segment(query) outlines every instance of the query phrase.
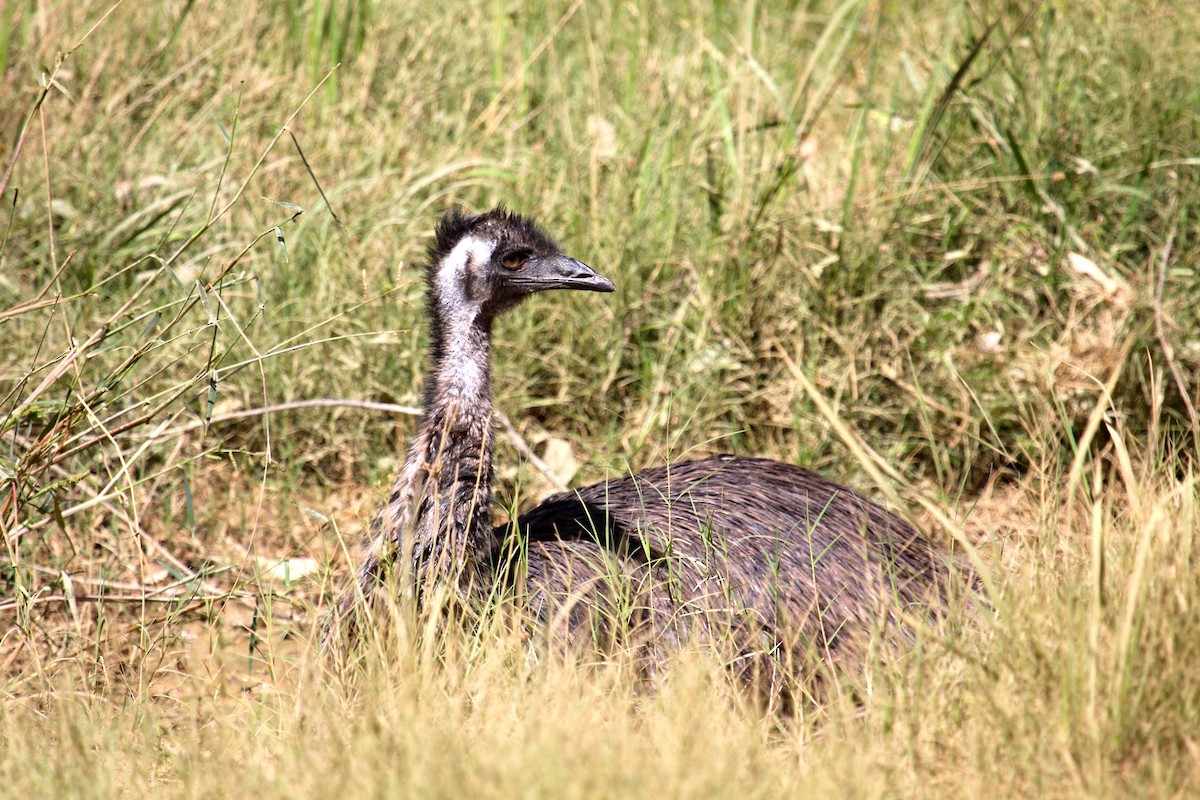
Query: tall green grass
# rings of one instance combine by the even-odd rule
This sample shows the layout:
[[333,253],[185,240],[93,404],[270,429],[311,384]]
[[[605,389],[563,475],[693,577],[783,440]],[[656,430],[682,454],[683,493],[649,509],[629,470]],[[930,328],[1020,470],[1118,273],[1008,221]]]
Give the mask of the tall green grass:
[[[11,3],[0,15],[0,522],[6,547],[0,561],[0,776],[14,794],[62,796],[381,793],[675,795],[1184,795],[1197,790],[1196,482],[1200,282],[1197,277],[1200,13],[1189,4],[879,2],[415,4],[351,1],[303,3]],[[312,630],[408,436],[422,368],[421,258],[435,219],[454,201],[480,210],[501,202],[537,217],[571,253],[615,279],[615,296],[537,299],[498,326],[494,369],[498,403],[528,441],[569,439],[587,480],[709,450],[762,454],[814,467],[866,491],[943,511],[981,548],[1001,595],[994,610],[965,615],[903,656],[847,677],[844,693],[787,721],[762,717],[702,654],[686,654],[658,692],[630,691],[621,665],[548,664],[502,634],[451,636],[439,661],[409,650],[378,654],[359,686],[343,686],[312,663]],[[536,494],[537,477],[503,443],[500,499]],[[847,429],[894,467],[898,479],[876,485]],[[321,569],[300,578],[272,568],[284,557],[312,558]],[[315,398],[332,404],[261,411]],[[391,413],[342,403],[389,403]]]

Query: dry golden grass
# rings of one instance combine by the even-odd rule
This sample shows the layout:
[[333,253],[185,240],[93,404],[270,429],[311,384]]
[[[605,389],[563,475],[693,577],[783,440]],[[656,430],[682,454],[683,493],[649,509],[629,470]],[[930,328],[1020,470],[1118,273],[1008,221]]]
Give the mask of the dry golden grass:
[[[512,796],[1183,797],[1200,793],[1200,582],[1195,454],[1200,340],[1198,102],[1200,11],[1190,3],[932,3],[919,10],[870,0],[711,7],[707,4],[479,3],[450,8],[372,0],[117,4],[87,1],[10,4],[0,9],[0,428],[0,796]],[[497,329],[496,396],[522,437],[582,482],[696,452],[731,451],[803,463],[908,510],[936,538],[960,531],[987,567],[995,602],[961,610],[907,651],[839,677],[829,698],[781,720],[739,693],[711,654],[686,652],[652,691],[619,658],[583,665],[549,656],[500,625],[378,645],[360,670],[334,673],[315,653],[316,626],[410,434],[422,363],[420,260],[434,219],[452,201],[483,209],[501,201],[538,218],[573,252],[618,282],[616,296],[532,303]],[[507,438],[498,452],[501,501],[526,502],[546,487]]]

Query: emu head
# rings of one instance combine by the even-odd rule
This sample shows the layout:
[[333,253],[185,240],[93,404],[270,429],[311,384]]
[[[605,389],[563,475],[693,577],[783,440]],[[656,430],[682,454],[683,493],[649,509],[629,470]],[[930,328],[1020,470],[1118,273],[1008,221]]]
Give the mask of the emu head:
[[481,322],[486,325],[497,315],[515,306],[528,295],[548,289],[573,289],[603,292],[614,291],[613,283],[584,264],[563,254],[556,243],[530,220],[499,207],[479,215],[464,214],[459,208],[448,211],[437,227],[435,241],[431,249],[428,277],[432,312],[443,322]]

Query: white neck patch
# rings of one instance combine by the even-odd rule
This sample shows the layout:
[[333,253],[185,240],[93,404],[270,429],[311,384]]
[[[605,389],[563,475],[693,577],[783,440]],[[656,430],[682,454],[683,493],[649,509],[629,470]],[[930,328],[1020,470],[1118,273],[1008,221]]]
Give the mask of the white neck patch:
[[490,261],[495,246],[494,242],[467,236],[462,239],[443,260],[437,272],[436,279],[441,300],[441,311],[448,321],[454,323],[471,321],[477,316],[481,303],[479,299],[468,297],[464,288],[467,284],[469,271]]
[[[442,261],[435,276],[438,293],[444,346],[450,354],[461,353],[463,347],[467,347],[482,306],[482,299],[469,297],[465,288],[469,282],[469,272],[489,263],[495,247],[495,242],[468,236],[461,240]],[[487,385],[487,365],[478,363],[473,359],[452,356],[443,362],[437,379],[445,395],[473,395]]]

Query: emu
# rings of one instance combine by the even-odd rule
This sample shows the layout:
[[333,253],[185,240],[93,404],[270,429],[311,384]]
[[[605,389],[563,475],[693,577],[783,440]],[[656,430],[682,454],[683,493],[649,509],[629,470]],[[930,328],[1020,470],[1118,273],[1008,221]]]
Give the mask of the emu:
[[730,664],[749,681],[779,687],[800,671],[808,674],[859,651],[874,632],[887,630],[893,642],[911,635],[910,619],[936,617],[943,602],[949,561],[910,524],[853,491],[803,468],[771,460],[723,455],[662,466],[552,496],[510,524],[492,527],[493,427],[490,369],[490,330],[495,319],[534,293],[552,289],[612,292],[614,283],[568,255],[534,223],[501,207],[476,216],[451,209],[438,224],[428,263],[429,369],[419,427],[389,497],[371,526],[354,585],[344,593],[325,630],[354,634],[357,603],[378,599],[385,585],[410,593],[419,601],[438,586],[469,604],[501,586],[522,597],[536,620],[565,642],[632,645],[648,670],[655,673],[673,649],[691,642],[729,647]]

